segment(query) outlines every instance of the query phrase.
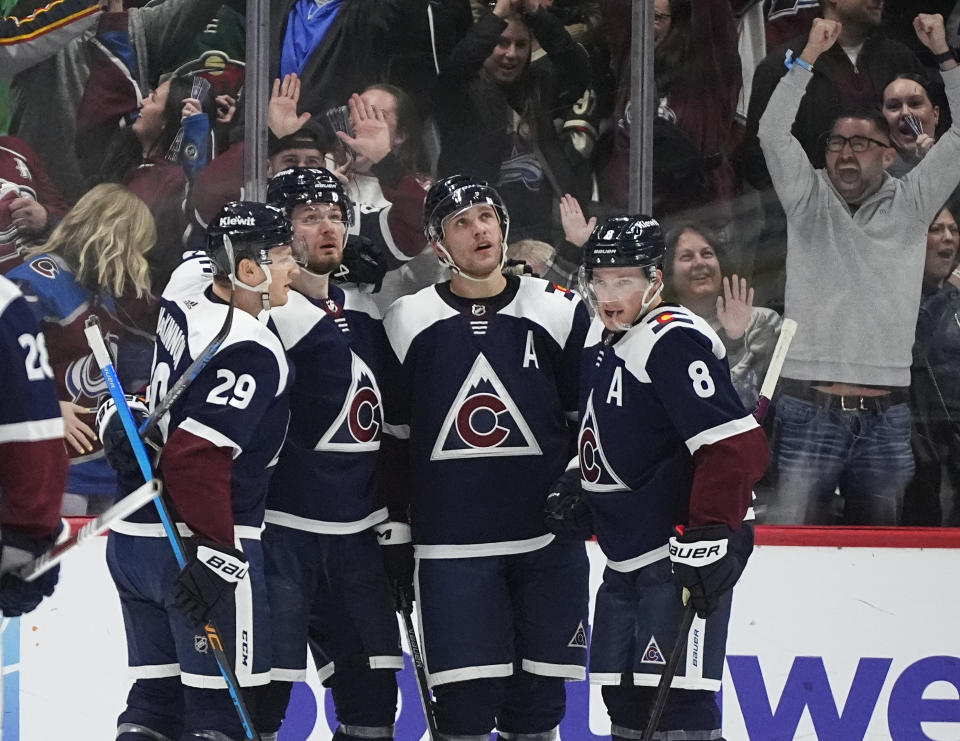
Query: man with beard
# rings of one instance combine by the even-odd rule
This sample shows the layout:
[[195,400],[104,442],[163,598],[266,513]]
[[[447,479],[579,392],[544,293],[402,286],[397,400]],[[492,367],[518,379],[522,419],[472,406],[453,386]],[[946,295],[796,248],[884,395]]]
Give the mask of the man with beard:
[[[397,703],[396,671],[404,666],[384,558],[408,550],[404,563],[413,564],[408,526],[387,522],[387,511],[377,494],[376,473],[383,417],[379,386],[387,345],[379,314],[370,297],[330,282],[331,274],[339,268],[355,210],[338,179],[326,169],[292,168],[274,175],[268,186],[268,202],[288,211],[297,237],[305,242],[307,264],[293,284],[289,308],[272,316],[295,371],[288,436],[271,483],[263,534],[269,599],[274,629],[270,698],[260,730],[270,738],[279,730],[294,681],[305,681],[308,637],[322,683],[331,689],[339,722],[334,739],[392,739]],[[383,556],[377,538],[385,543]]]
[[[865,108],[879,106],[884,88],[899,74],[905,72],[924,73],[921,63],[909,48],[900,42],[886,38],[881,30],[884,0],[821,0],[822,18],[837,22],[841,29],[839,39],[819,60],[818,73],[806,88],[806,95],[797,109],[792,130],[816,168],[825,165],[821,138],[845,105],[854,104]],[[780,79],[786,72],[784,57],[789,49],[797,56],[805,46],[807,36],[803,35],[772,49],[758,66],[754,75],[746,125],[744,176],[756,188],[770,187],[770,177],[766,171],[757,137],[759,122]]]
[[[791,121],[793,133],[815,168],[824,167],[823,137],[846,106],[854,105],[866,108],[879,106],[884,88],[901,72],[924,74],[922,65],[913,52],[902,43],[885,37],[882,28],[883,0],[820,0],[822,18],[841,24],[842,30],[836,44],[824,53]],[[786,221],[780,204],[771,189],[771,177],[758,140],[759,122],[779,81],[787,71],[784,64],[785,54],[798,55],[805,46],[807,34],[803,33],[780,45],[772,47],[757,68],[753,78],[739,169],[744,180],[760,192],[763,223],[756,247],[753,274],[758,303],[782,310],[786,253]]]
[[[920,296],[928,226],[958,181],[956,162],[960,152],[960,126],[955,122],[918,166],[900,180],[884,172],[895,156],[886,119],[874,109],[840,115],[825,138],[825,169],[815,171],[790,127],[800,102],[824,55],[840,40],[842,25],[832,20],[816,19],[805,47],[778,85],[760,122],[759,136],[775,188],[786,213],[788,227],[786,314],[800,325],[783,368],[782,395],[776,408],[780,434],[774,445],[778,488],[770,509],[770,522],[798,524],[833,524],[837,486],[844,501],[843,523],[853,525],[898,525],[904,489],[915,471],[910,442],[911,413],[907,402],[914,328]],[[913,22],[918,38],[938,59],[951,109],[960,111],[960,70],[946,42],[942,15],[919,14]]]

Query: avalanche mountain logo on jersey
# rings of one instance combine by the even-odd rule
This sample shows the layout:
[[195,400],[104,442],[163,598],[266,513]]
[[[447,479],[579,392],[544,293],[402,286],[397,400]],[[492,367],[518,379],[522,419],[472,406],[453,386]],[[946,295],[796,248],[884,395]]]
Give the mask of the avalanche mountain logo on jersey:
[[[107,392],[107,384],[92,353],[69,363],[64,372],[64,384],[67,392],[73,400],[88,399],[96,399],[102,394]],[[118,337],[112,333],[108,333],[104,339],[112,354],[116,356],[118,345]]]
[[381,394],[373,372],[365,362],[351,350],[351,367],[352,381],[340,413],[318,442],[314,449],[318,451],[335,451],[358,452],[379,450],[381,433],[383,423],[382,412]]
[[480,353],[459,391],[445,418],[431,455],[431,460],[526,455],[541,455],[542,451],[529,426],[512,398],[484,355]]
[[583,623],[581,620],[568,645],[566,646],[574,648],[582,648],[586,649],[588,645],[587,638]]
[[665,665],[667,663],[653,635],[652,635],[647,645],[640,663]]
[[582,478],[586,490],[595,492],[627,490],[628,488],[612,469],[605,457],[600,439],[596,416],[593,404],[593,391],[591,390],[582,422],[578,442],[579,460]]

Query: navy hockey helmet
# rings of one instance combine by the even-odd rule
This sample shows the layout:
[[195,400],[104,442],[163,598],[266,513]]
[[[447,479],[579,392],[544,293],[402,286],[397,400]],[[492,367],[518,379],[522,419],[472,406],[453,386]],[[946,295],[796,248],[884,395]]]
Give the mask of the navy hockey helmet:
[[[596,313],[601,305],[619,302],[632,295],[639,296],[639,311],[631,321],[625,323],[617,319],[612,320],[618,329],[627,330],[654,305],[663,288],[662,280],[658,280],[657,270],[662,268],[666,247],[662,229],[658,221],[648,215],[610,217],[595,227],[582,250],[582,265],[579,272],[579,285],[581,294],[585,297]],[[640,268],[646,277],[646,282],[627,279],[618,280],[612,288],[607,281],[596,279],[593,271],[604,268]]]
[[283,170],[269,180],[267,192],[267,203],[285,210],[289,217],[298,204],[327,203],[339,206],[343,220],[349,229],[355,222],[354,206],[340,180],[328,170],[324,168],[314,168],[296,167]]
[[618,216],[610,217],[596,226],[582,250],[582,264],[587,271],[605,267],[643,267],[648,276],[655,275],[655,270],[662,267],[666,247],[662,229],[658,221],[648,216]]
[[269,250],[291,244],[294,236],[290,221],[282,210],[273,206],[251,201],[232,201],[223,206],[208,225],[206,250],[219,275],[232,277],[236,266],[242,258],[250,258],[258,264],[270,263]]
[[432,242],[443,243],[443,222],[453,215],[473,206],[485,204],[493,207],[499,217],[504,243],[506,243],[509,226],[509,214],[499,193],[484,181],[461,175],[452,175],[435,182],[428,192],[424,204],[424,225],[426,238]]

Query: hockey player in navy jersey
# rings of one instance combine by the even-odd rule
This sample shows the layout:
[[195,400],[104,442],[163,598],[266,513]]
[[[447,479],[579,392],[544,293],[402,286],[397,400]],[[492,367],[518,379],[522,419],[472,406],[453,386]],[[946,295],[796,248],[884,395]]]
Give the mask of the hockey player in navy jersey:
[[578,472],[572,469],[565,478],[575,477],[567,497],[575,499],[580,486],[592,513],[595,532],[608,563],[597,595],[591,641],[590,680],[599,685],[611,719],[613,740],[638,739],[644,734],[660,675],[676,638],[685,587],[696,612],[685,659],[677,672],[659,728],[670,737],[702,741],[721,738],[721,717],[714,693],[720,688],[732,590],[753,547],[751,488],[764,472],[769,456],[764,433],[742,405],[732,385],[722,343],[706,322],[682,306],[661,303],[664,242],[659,223],[648,217],[612,217],[596,227],[584,249],[580,288],[597,310],[583,353]]
[[293,682],[306,680],[306,647],[309,640],[322,683],[331,689],[339,723],[335,740],[392,739],[398,698],[395,672],[403,667],[398,628],[377,532],[385,534],[384,550],[410,550],[409,526],[387,522],[387,510],[377,493],[376,478],[383,421],[380,382],[389,350],[378,310],[367,294],[331,283],[330,277],[339,267],[355,210],[339,180],[326,169],[294,168],[277,173],[268,184],[268,202],[287,211],[298,237],[304,240],[307,264],[294,281],[289,303],[271,313],[296,374],[291,393],[291,418],[288,436],[271,482],[263,543],[273,635],[273,661],[269,719],[260,730],[269,733],[279,730]]
[[0,561],[0,615],[11,617],[32,611],[44,597],[52,594],[58,579],[59,565],[30,583],[8,573],[51,547],[60,524],[59,513],[67,478],[68,460],[63,438],[64,428],[44,338],[30,307],[17,286],[0,275],[0,386],[4,391],[0,404]]
[[564,679],[584,679],[589,571],[583,541],[555,538],[546,529],[542,515],[547,493],[571,457],[581,351],[588,324],[587,308],[573,292],[537,278],[502,275],[509,218],[499,194],[485,183],[453,175],[433,185],[425,202],[426,234],[442,262],[451,269],[451,279],[395,301],[383,320],[395,356],[396,372],[386,393],[385,457],[388,461],[391,515],[397,520],[409,513],[416,553],[416,594],[428,679],[433,691],[436,722],[443,738],[486,740],[495,726],[502,739],[554,739],[565,708]]
[[[151,405],[158,403],[196,357],[215,339],[232,311],[232,324],[215,354],[175,402],[159,426],[165,443],[158,463],[171,513],[184,537],[187,564],[180,570],[152,504],[114,526],[108,542],[108,565],[120,595],[127,636],[129,665],[135,680],[118,723],[118,740],[195,739],[237,740],[245,736],[202,627],[209,618],[217,621],[224,646],[242,688],[265,686],[270,678],[270,633],[260,537],[269,478],[287,429],[289,371],[285,353],[265,310],[284,304],[299,269],[292,250],[293,232],[283,211],[254,202],[231,202],[221,209],[208,230],[207,253],[187,254],[163,292],[150,392]],[[104,414],[100,428],[109,430],[111,416]]]

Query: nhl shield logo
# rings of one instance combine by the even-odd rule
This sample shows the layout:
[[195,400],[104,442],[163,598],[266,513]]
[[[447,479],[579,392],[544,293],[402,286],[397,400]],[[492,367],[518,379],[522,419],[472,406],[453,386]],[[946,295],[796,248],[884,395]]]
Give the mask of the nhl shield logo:
[[486,313],[486,306],[482,304],[473,304],[471,308],[471,312],[473,316],[484,316]]
[[337,301],[331,298],[327,298],[322,301],[322,307],[330,316],[338,317],[342,315],[343,311],[342,307],[337,302]]
[[205,635],[194,635],[194,649],[197,653],[204,654],[208,653],[208,643],[207,639]]

